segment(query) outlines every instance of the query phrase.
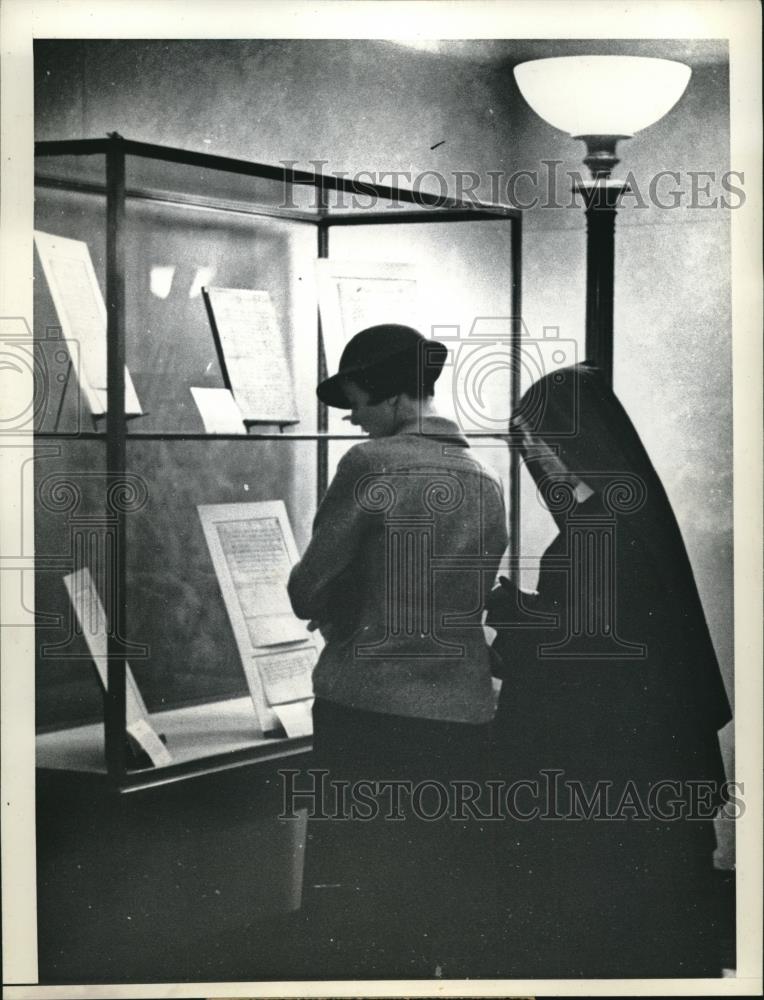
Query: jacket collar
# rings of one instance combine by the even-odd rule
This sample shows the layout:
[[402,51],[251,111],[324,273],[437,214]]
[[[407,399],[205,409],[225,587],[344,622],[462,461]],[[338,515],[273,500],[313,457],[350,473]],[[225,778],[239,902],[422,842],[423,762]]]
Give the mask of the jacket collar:
[[464,447],[469,447],[469,442],[455,422],[439,416],[424,416],[403,424],[396,430],[396,435],[406,434],[442,440],[449,444]]

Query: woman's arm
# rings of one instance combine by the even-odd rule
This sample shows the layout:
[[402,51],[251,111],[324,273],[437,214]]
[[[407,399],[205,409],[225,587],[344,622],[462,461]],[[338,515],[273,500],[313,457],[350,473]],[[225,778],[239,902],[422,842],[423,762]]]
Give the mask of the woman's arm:
[[312,619],[320,625],[331,622],[338,609],[333,608],[342,598],[340,583],[342,575],[350,566],[358,552],[362,535],[368,522],[369,514],[361,508],[356,497],[356,485],[369,471],[363,445],[355,445],[340,461],[336,474],[325,495],[314,520],[312,538],[302,558],[293,568],[288,583],[288,591],[294,612],[300,619]]

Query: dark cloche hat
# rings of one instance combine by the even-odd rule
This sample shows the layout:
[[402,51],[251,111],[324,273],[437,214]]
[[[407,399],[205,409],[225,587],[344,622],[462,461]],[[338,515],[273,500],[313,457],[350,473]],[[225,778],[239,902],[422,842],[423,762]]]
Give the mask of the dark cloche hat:
[[352,406],[345,393],[345,379],[349,378],[384,399],[383,392],[392,397],[415,384],[430,392],[440,374],[448,354],[447,347],[438,341],[427,339],[412,327],[396,324],[380,324],[362,330],[350,339],[342,352],[337,373],[318,384],[316,392],[320,400],[330,406],[349,410]]

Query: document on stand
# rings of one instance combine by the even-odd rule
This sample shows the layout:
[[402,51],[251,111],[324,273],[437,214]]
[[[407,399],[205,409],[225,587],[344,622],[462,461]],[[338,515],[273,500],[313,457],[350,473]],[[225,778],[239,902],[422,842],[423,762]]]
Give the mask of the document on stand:
[[253,662],[259,671],[267,700],[271,706],[277,706],[312,698],[313,694],[311,680],[312,670],[316,661],[316,651],[314,645],[281,651],[265,656],[256,657]]
[[196,404],[203,422],[205,432],[211,434],[236,434],[247,435],[242,414],[230,390],[225,388],[190,387],[190,391]]
[[204,299],[217,348],[223,376],[246,422],[276,423],[280,424],[295,423],[299,420],[293,383],[284,345],[270,294],[265,290],[202,288]]
[[294,738],[312,735],[313,730],[311,709],[312,700],[297,702],[275,706],[274,710],[288,737]]
[[[104,300],[93,266],[88,246],[85,242],[65,238],[35,230],[34,240],[75,372],[94,416],[103,416],[107,411],[107,315]],[[129,371],[125,366],[125,414],[130,415],[142,415],[142,410]]]
[[[84,567],[64,577],[64,584],[68,593],[79,625],[104,689],[108,689],[107,624],[105,612],[88,567]],[[126,729],[146,753],[155,766],[172,764],[172,756],[160,739],[149,720],[150,716],[130,667],[126,664]]]
[[313,702],[312,673],[317,657],[316,647],[311,644],[281,650],[264,656],[258,656],[253,659],[250,668],[258,671],[267,702],[281,723],[288,737],[306,736],[312,734],[312,717],[311,710]]
[[305,624],[297,619],[292,612],[287,593],[286,585],[292,564],[288,555],[283,525],[278,516],[263,516],[218,523],[218,535],[237,601],[245,617],[250,640],[253,647],[267,646],[304,640],[307,636]]
[[277,727],[280,721],[276,707],[312,698],[311,673],[317,654],[315,642],[305,623],[297,619],[292,612],[287,592],[288,575],[298,557],[285,506],[282,501],[200,505],[198,510],[229,618],[260,727],[264,733]]
[[327,369],[331,373],[337,371],[342,350],[350,338],[364,328],[383,323],[397,323],[418,328],[421,322],[421,313],[415,267],[411,264],[368,261],[339,261],[327,258],[316,261],[321,325]]

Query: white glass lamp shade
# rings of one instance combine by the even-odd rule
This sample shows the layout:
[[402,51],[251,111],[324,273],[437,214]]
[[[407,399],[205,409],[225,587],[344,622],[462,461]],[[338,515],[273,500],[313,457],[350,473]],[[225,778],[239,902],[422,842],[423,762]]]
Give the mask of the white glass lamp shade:
[[514,74],[521,93],[533,110],[553,126],[573,136],[630,136],[658,121],[675,105],[685,91],[691,75],[691,69],[683,63],[663,59],[627,56],[585,55],[579,56],[548,58],[524,62],[515,67]]

